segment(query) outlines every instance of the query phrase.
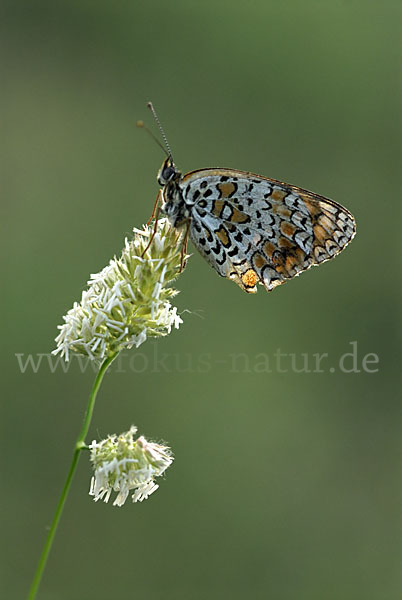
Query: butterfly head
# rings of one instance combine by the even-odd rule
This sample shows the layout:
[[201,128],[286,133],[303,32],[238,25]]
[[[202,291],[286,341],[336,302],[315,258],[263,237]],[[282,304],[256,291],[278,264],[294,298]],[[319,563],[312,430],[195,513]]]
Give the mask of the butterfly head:
[[169,155],[164,161],[158,173],[157,179],[160,186],[163,187],[172,182],[178,181],[181,177],[181,173],[179,172],[172,159]]
[[169,220],[173,227],[179,227],[188,221],[190,214],[189,210],[184,202],[180,188],[180,183],[182,178],[182,174],[176,167],[171,157],[169,155],[163,163],[158,173],[158,182],[162,189],[160,210]]

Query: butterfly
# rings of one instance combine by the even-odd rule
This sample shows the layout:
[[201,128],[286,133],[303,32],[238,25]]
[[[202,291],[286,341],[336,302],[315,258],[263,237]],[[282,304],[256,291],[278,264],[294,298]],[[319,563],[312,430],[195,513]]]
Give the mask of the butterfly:
[[169,145],[153,105],[148,103],[159,126],[168,151],[157,177],[160,187],[160,212],[166,216],[174,228],[186,228],[186,241],[188,235],[197,249],[218,274],[235,282],[247,293],[257,293],[257,282],[270,291],[314,265],[318,265],[336,256],[350,243],[356,232],[355,220],[351,213],[341,205],[325,197],[287,183],[249,172],[223,168],[208,168],[191,171],[183,176],[173,161]]

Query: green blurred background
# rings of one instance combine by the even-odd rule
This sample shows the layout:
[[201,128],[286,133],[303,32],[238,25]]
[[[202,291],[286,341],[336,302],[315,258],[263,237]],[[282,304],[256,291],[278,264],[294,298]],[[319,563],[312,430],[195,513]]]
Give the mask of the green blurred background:
[[[93,502],[87,494],[91,469],[82,456],[38,597],[44,600],[130,598],[165,599],[320,598],[399,599],[402,594],[401,410],[398,361],[399,247],[401,132],[401,2],[348,1],[228,2],[42,1],[2,2],[1,39],[2,302],[3,548],[2,597],[12,600],[25,597],[67,469],[93,377],[90,367],[84,374],[74,362],[66,374],[59,365],[53,374],[45,357],[37,373],[28,367],[22,374],[15,354],[49,353],[63,315],[79,297],[90,273],[100,270],[123,245],[124,237],[149,218],[157,188],[155,176],[164,156],[155,143],[134,125],[140,118],[156,129],[145,104],[151,98],[158,110],[179,166],[184,172],[207,166],[223,166],[256,172],[313,190],[345,204],[357,218],[358,236],[344,254],[267,295],[262,288],[253,297],[216,275],[196,252],[177,284],[184,325],[165,339],[125,353],[123,367],[114,366],[101,389],[88,441],[125,430],[134,422],[147,437],[167,440],[177,456],[158,492],[144,503],[120,508]],[[321,373],[278,372],[274,353],[296,353],[299,369],[303,354],[329,353]],[[340,356],[350,350],[356,341],[360,372],[344,373],[337,367]],[[379,355],[378,372],[368,373],[360,367],[367,352]],[[256,356],[271,357],[271,372],[256,372]],[[250,368],[231,367],[232,354],[245,354]],[[169,355],[167,369],[152,366],[154,353]],[[207,373],[199,366],[207,354]]]

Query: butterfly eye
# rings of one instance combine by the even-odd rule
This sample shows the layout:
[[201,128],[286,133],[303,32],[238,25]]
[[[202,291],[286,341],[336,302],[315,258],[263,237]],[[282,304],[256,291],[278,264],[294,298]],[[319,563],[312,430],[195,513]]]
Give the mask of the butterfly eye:
[[163,170],[162,175],[163,179],[167,182],[171,180],[169,179],[172,179],[175,173],[175,171],[174,167],[170,166],[168,166]]
[[158,181],[161,186],[163,186],[174,179],[178,175],[178,171],[172,162],[170,158],[167,158],[163,164],[158,174]]

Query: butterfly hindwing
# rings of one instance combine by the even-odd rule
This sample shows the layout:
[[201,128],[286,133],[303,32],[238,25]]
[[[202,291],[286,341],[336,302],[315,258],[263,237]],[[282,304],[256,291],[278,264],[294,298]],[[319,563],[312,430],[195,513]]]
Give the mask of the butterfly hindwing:
[[351,214],[339,204],[303,189],[275,180],[245,172],[228,169],[205,169],[187,173],[179,183],[184,200],[191,211],[190,236],[194,244],[203,256],[220,275],[234,280],[244,291],[253,293],[257,291],[256,284],[260,283],[269,291],[313,265],[319,264],[335,256],[351,241],[355,232],[355,223]]

